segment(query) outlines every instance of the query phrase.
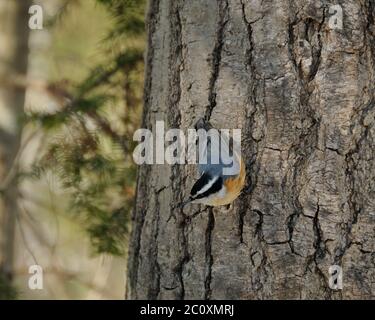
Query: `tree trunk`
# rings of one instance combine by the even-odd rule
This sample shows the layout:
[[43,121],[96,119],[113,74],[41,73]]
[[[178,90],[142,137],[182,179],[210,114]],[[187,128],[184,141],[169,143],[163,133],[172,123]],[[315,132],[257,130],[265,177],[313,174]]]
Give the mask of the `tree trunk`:
[[[231,209],[189,205],[182,210],[172,208],[188,194],[197,174],[193,165],[144,165],[139,168],[137,195],[129,257],[127,295],[133,299],[329,299],[375,298],[375,128],[374,124],[375,106],[375,8],[373,0],[339,1],[343,15],[342,30],[333,6],[338,1],[294,0],[267,1],[253,0],[184,1],[178,0],[152,0],[149,7],[147,68],[145,86],[144,127],[151,128],[157,120],[165,120],[170,128],[191,128],[197,119],[206,116],[216,128],[242,128],[242,152],[247,168],[246,187]],[[333,290],[329,283],[329,268],[334,264],[343,269],[343,290]]]
[[[25,88],[4,86],[0,88],[0,276],[3,275],[7,280],[11,280],[12,276],[14,259],[14,242],[17,207],[17,178],[15,161],[20,146],[21,136],[21,123],[25,99]],[[0,19],[1,23],[0,34],[0,84],[8,83],[11,78],[15,76],[21,76],[25,77],[27,71],[28,49],[28,37],[29,33],[28,22],[29,15],[28,12],[31,2],[27,0],[18,1],[10,0],[0,0]]]

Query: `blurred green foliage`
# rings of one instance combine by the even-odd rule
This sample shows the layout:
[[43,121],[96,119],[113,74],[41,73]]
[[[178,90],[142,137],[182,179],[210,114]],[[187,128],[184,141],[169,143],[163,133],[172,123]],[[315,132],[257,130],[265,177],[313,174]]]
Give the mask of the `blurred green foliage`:
[[15,300],[17,297],[17,293],[16,289],[12,285],[10,281],[8,281],[4,275],[0,273],[0,300]]
[[[142,0],[96,0],[111,17],[111,26],[95,54],[95,63],[90,62],[91,70],[84,78],[75,70],[70,77],[64,72],[65,77],[59,78],[56,71],[52,75],[53,87],[58,99],[62,102],[58,111],[47,113],[37,113],[29,114],[29,119],[40,124],[48,135],[48,144],[42,155],[33,166],[32,177],[37,178],[48,171],[56,174],[61,183],[61,187],[70,194],[69,210],[84,225],[90,237],[95,252],[121,255],[125,253],[126,241],[129,230],[129,220],[135,192],[136,168],[132,159],[133,142],[132,137],[134,130],[139,127],[142,103],[143,83],[143,54],[145,47],[144,11],[146,3]],[[74,50],[78,50],[78,55],[82,58],[81,49],[74,46],[78,38],[79,30],[73,32],[71,23],[62,34],[61,39],[52,50],[52,58],[57,60],[62,47],[69,51],[71,46],[72,58],[76,55]],[[74,69],[74,59],[69,62],[65,54],[58,63],[59,68],[69,70]],[[65,16],[61,16],[53,26],[61,30],[59,24],[64,23]],[[74,0],[72,6],[83,5],[80,1]],[[65,36],[72,32],[72,42]]]

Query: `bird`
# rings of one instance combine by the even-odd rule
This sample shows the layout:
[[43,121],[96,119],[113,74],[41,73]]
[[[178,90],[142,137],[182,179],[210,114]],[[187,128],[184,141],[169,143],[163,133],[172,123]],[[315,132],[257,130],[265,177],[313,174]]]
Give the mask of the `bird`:
[[[181,203],[180,206],[183,207],[189,203],[198,204],[202,204],[215,207],[216,206],[230,205],[240,194],[245,184],[246,172],[245,164],[239,152],[235,152],[230,138],[225,137],[225,135],[220,135],[219,140],[221,143],[226,145],[233,154],[233,163],[229,164],[225,164],[220,153],[220,145],[208,136],[204,148],[204,155],[207,156],[207,162],[198,165],[200,176],[198,180],[194,184],[191,189],[189,198]],[[195,128],[197,130],[202,129],[207,132],[214,128],[209,122],[202,118],[197,121]],[[224,174],[223,169],[231,166],[236,163],[239,167],[239,171],[235,174]],[[219,157],[219,163],[214,163],[215,156]]]

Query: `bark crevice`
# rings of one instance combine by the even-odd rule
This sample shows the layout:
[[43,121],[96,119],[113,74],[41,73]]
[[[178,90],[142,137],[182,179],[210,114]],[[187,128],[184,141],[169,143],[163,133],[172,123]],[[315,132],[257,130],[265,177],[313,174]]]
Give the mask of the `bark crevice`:
[[207,121],[210,120],[212,112],[216,105],[216,83],[219,76],[221,61],[222,54],[224,33],[225,27],[228,21],[227,17],[228,9],[228,0],[223,1],[219,0],[217,1],[218,7],[218,14],[219,18],[217,30],[215,46],[212,53],[212,65],[211,76],[209,84],[208,94],[208,105],[206,108],[205,118]]
[[205,235],[205,264],[206,262],[205,269],[205,279],[204,288],[205,286],[204,299],[208,301],[211,297],[211,289],[212,269],[213,265],[214,261],[213,262],[212,247],[212,240],[213,232],[215,224],[215,219],[214,215],[213,210],[214,209],[210,208],[208,210],[208,218],[206,230]]

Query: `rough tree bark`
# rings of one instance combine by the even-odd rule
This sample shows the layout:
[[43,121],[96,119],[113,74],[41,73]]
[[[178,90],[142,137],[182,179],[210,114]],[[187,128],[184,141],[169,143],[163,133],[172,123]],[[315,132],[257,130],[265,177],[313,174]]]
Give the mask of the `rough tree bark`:
[[[17,208],[17,200],[15,160],[20,146],[21,136],[21,123],[25,98],[25,88],[17,87],[1,86],[0,89],[0,275],[5,276],[7,280],[11,280],[12,277],[14,257],[14,242]],[[16,1],[10,0],[0,0],[0,84],[11,82],[9,79],[15,76],[20,76],[25,77],[27,70],[29,29],[28,26],[28,11],[31,4],[29,0]]]
[[[185,197],[197,176],[192,166],[145,165],[139,168],[137,196],[129,254],[127,297],[134,299],[193,299],[375,298],[375,128],[374,123],[375,107],[375,6],[373,0],[341,1],[297,0],[211,0],[152,0],[149,7],[147,69],[145,86],[144,127],[151,128],[156,120],[165,120],[171,128],[191,128],[199,117],[206,116],[217,128],[243,128],[242,154],[246,161],[248,174],[246,188],[230,210],[193,205],[182,210],[172,208]],[[343,267],[343,290],[330,290],[328,269],[332,264]],[[343,29],[337,29],[331,24],[330,5],[341,4],[343,12]]]

